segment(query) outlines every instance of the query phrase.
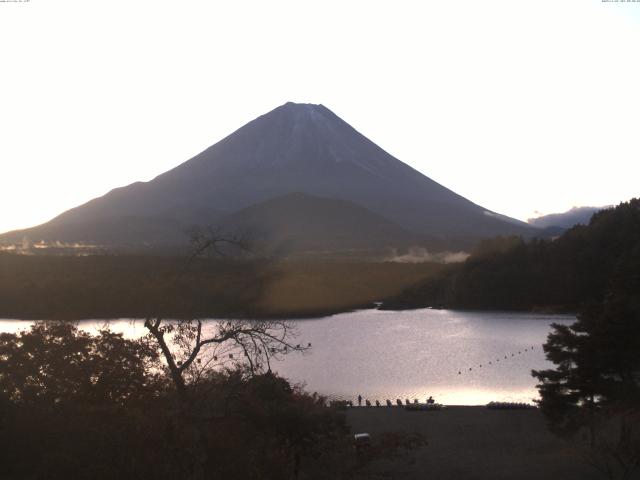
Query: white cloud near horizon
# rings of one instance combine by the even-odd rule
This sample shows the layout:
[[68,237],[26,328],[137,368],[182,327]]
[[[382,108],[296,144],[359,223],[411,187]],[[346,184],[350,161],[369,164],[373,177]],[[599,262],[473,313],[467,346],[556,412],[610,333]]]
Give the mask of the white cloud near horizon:
[[159,1],[111,2],[31,0],[27,3],[0,3],[0,39],[2,43],[0,86],[0,231],[35,225],[118,186],[149,179],[181,163],[259,115],[289,100],[324,104],[385,150],[442,184],[486,208],[521,219],[583,205],[610,205],[639,195],[640,113],[640,3],[611,3],[598,0],[341,2],[280,1],[260,2]]

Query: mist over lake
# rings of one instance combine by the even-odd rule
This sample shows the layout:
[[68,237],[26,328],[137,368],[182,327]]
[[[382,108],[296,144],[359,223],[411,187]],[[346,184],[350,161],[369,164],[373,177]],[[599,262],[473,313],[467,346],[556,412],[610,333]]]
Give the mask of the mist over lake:
[[[431,394],[439,403],[463,405],[483,404],[493,400],[529,402],[538,395],[530,370],[548,368],[551,364],[545,360],[542,347],[553,323],[569,324],[576,320],[574,316],[503,312],[478,312],[447,310],[422,309],[405,311],[364,310],[314,319],[293,320],[300,335],[293,341],[306,345],[311,342],[312,348],[305,354],[294,353],[272,364],[273,370],[294,382],[305,382],[307,389],[334,398],[353,400],[360,394],[365,399],[376,400],[417,398],[422,401]],[[109,328],[130,338],[146,334],[142,320],[121,319],[108,321]],[[1,320],[0,331],[15,331],[29,326],[31,322],[12,320]],[[93,331],[105,325],[104,320],[79,321],[80,328]]]

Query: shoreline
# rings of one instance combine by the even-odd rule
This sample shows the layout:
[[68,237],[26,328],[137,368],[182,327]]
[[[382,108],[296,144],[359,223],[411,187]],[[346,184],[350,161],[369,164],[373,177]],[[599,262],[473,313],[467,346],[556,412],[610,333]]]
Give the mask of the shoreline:
[[[324,312],[301,313],[292,315],[271,315],[219,315],[213,314],[209,315],[177,316],[151,315],[152,318],[159,317],[169,321],[182,321],[199,319],[203,321],[214,320],[262,320],[266,321],[273,320],[291,321],[314,320],[344,314],[368,311],[395,312],[407,312],[425,310],[450,311],[468,313],[524,314],[529,315],[546,315],[575,317],[577,313],[564,311],[549,311],[536,309],[528,310],[473,309],[449,307],[427,307],[405,308],[401,309],[377,307],[370,305],[364,305],[346,309],[334,310],[328,310]],[[46,319],[34,316],[11,317],[10,315],[3,316],[0,311],[0,321],[22,321],[26,322],[47,321],[69,321],[73,322],[94,321],[142,320],[146,318],[134,314],[113,316],[105,315],[90,315],[79,317],[71,316],[59,317],[53,316]]]

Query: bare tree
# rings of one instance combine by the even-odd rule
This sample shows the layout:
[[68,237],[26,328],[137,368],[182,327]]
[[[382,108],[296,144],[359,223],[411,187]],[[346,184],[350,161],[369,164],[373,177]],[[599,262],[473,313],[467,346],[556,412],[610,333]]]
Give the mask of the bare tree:
[[232,365],[245,365],[252,374],[270,370],[272,360],[293,352],[306,352],[312,345],[293,344],[298,333],[289,322],[281,320],[224,320],[205,323],[200,319],[189,320],[167,321],[160,318],[146,318],[144,325],[159,346],[177,392],[182,400],[187,400],[188,395],[187,388],[189,383],[194,383],[209,371]]
[[[271,361],[292,352],[306,352],[312,344],[302,345],[292,343],[299,333],[292,324],[284,320],[227,320],[204,322],[200,319],[180,320],[167,320],[160,317],[150,317],[145,319],[144,324],[151,336],[158,344],[176,389],[181,398],[186,398],[188,382],[194,381],[208,371],[230,365],[245,365],[252,374],[271,369]],[[197,227],[189,231],[193,251],[186,261],[184,269],[174,277],[174,285],[183,280],[196,258],[209,255],[225,257],[235,253],[247,254],[251,249],[250,244],[245,237],[223,234],[211,227]]]
[[[232,367],[243,367],[251,375],[271,370],[271,361],[293,352],[306,352],[312,345],[293,344],[298,334],[293,324],[284,320],[236,320],[232,319],[205,321],[199,318],[184,320],[170,320],[157,316],[146,318],[144,324],[149,333],[149,337],[157,343],[177,393],[179,401],[179,415],[191,429],[193,437],[189,476],[194,479],[205,478],[205,466],[207,462],[207,453],[205,445],[206,431],[205,426],[211,419],[197,408],[197,386],[200,379],[208,379],[211,373]],[[228,256],[230,252],[245,252],[249,250],[248,243],[240,238],[222,235],[211,228],[192,230],[191,235],[193,250],[183,269],[175,278],[175,284],[184,280],[196,258],[204,255]]]

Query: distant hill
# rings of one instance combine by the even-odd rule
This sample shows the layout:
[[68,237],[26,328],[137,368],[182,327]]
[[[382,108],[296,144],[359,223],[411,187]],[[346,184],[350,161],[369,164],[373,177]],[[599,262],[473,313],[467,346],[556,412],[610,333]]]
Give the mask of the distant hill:
[[528,219],[528,223],[533,226],[544,229],[545,228],[556,227],[564,229],[570,228],[576,225],[584,225],[588,224],[593,214],[601,210],[609,207],[574,207],[567,212],[550,214],[535,218]]
[[264,201],[241,210],[222,219],[217,223],[221,231],[236,233],[269,252],[284,255],[295,252],[334,252],[369,249],[382,249],[386,247],[401,247],[421,244],[425,240],[392,222],[360,206],[346,200],[322,198],[301,193],[293,193]]
[[[296,192],[314,196],[345,201],[362,207],[361,213],[371,212],[417,235],[439,238],[443,242],[472,244],[483,238],[501,234],[530,235],[535,229],[524,223],[487,210],[444,187],[390,155],[322,105],[288,103],[254,120],[188,161],[148,182],[139,182],[120,188],[63,213],[46,224],[0,236],[0,242],[16,242],[27,236],[33,241],[83,241],[112,245],[135,244],[169,244],[187,240],[182,231],[195,224],[228,223],[234,213],[274,198]],[[287,226],[286,216],[271,225]],[[328,239],[332,232],[328,231],[323,238]]]

